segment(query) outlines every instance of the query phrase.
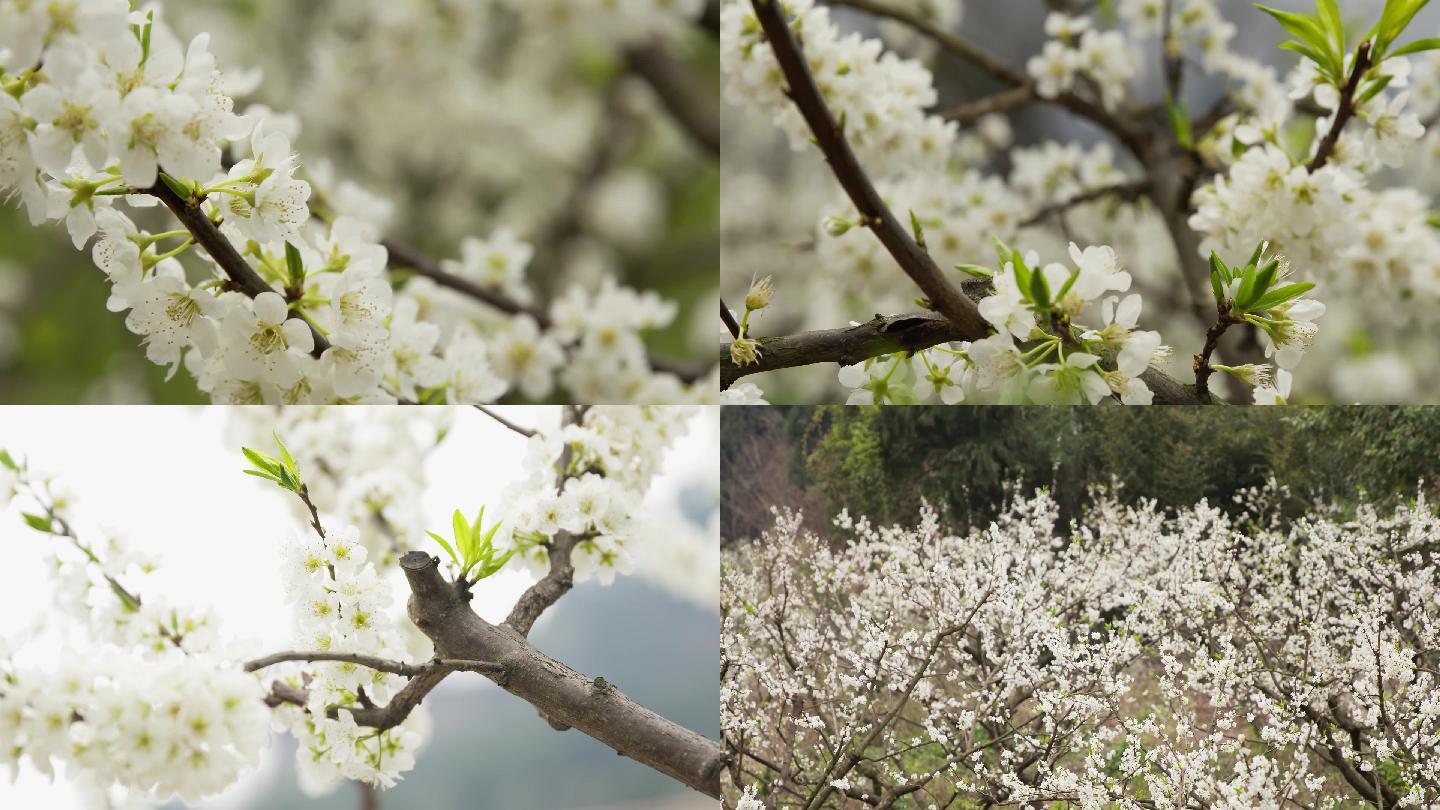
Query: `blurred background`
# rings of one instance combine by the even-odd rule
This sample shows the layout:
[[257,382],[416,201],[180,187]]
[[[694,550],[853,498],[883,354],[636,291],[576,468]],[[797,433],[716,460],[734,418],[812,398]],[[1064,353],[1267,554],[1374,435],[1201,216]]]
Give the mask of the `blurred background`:
[[[631,61],[634,52],[663,53],[664,74],[690,88],[691,101],[712,116],[719,90],[715,35],[696,18],[703,3],[661,3],[665,11],[600,4],[582,12],[566,0],[187,0],[161,4],[165,18],[184,40],[206,31],[242,112],[256,105],[280,114],[274,123],[292,131],[305,178],[340,199],[363,200],[362,189],[390,204],[368,212],[390,221],[387,234],[441,259],[459,258],[460,240],[508,228],[537,248],[527,275],[543,302],[572,283],[592,285],[606,275],[678,303],[680,312],[671,327],[647,335],[654,356],[701,365],[713,364],[713,303],[717,281],[719,181],[718,155],[680,129]],[[167,383],[117,315],[106,311],[107,283],[86,254],[73,250],[61,226],[34,229],[11,200],[0,204],[0,402],[198,402],[201,398],[183,372]],[[436,289],[432,304],[446,309],[476,306],[447,291]]]
[[[822,217],[845,211],[838,186],[815,148],[793,151],[768,116],[739,105],[722,103],[724,183],[722,191],[722,295],[735,307],[754,276],[775,275],[775,303],[755,316],[753,335],[774,336],[814,329],[834,329],[875,316],[915,311],[916,287],[886,256],[871,280],[817,260],[817,233]],[[1361,284],[1351,279],[1345,295],[1326,295],[1323,283],[1315,293],[1328,306],[1315,344],[1295,372],[1293,402],[1431,403],[1440,395],[1440,370],[1433,347],[1440,332],[1433,300],[1405,295],[1385,284]],[[1183,381],[1190,379],[1190,358],[1202,346],[1205,326],[1185,312],[1165,308],[1181,289],[1171,238],[1154,214],[1106,222],[1093,212],[1077,209],[1075,239],[1083,244],[1112,244],[1146,298],[1139,328],[1159,331],[1175,352],[1165,370]],[[995,79],[961,59],[940,51],[899,23],[879,24],[867,13],[836,6],[831,15],[842,29],[885,40],[888,49],[922,61],[935,76],[939,112],[1005,89]],[[952,30],[1019,69],[1046,44],[1043,22],[1051,8],[1066,4],[1039,0],[959,0],[960,18]],[[1112,144],[1114,167],[1136,177],[1135,160],[1094,124],[1047,104],[1033,102],[1007,115],[1016,148],[1032,148],[1049,141],[1082,145]],[[1248,0],[1213,0],[1222,18],[1237,26],[1230,50],[1278,69],[1281,80],[1296,63],[1295,54],[1277,48],[1287,34]],[[828,364],[746,377],[776,403],[841,402],[849,392],[836,381],[837,366]],[[1408,155],[1403,169],[1382,171],[1370,180],[1371,189],[1399,185],[1415,188],[1432,206],[1440,185],[1440,137],[1433,129]],[[1164,103],[1164,84],[1157,36],[1144,43],[1129,98],[1140,104]],[[1185,74],[1184,98],[1195,117],[1208,110],[1225,89],[1224,78],[1203,73],[1193,59]],[[1007,155],[974,155],[981,127],[961,127],[960,163],[1001,177],[1013,167]],[[1057,228],[1028,228],[1022,232],[1023,246],[1054,262],[1065,257],[1066,240]],[[1341,4],[1345,20],[1357,38],[1378,18],[1384,0],[1347,0]],[[1440,34],[1440,6],[1431,5],[1416,16],[1403,41]],[[1117,0],[1067,5],[1094,8],[1098,27],[1115,28]],[[887,0],[888,4],[931,16],[940,5],[929,0]],[[1434,82],[1435,60],[1415,58],[1413,84]],[[1292,11],[1314,11],[1314,0],[1275,0],[1264,5]],[[984,265],[994,260],[987,234],[978,234],[979,254],[964,260]]]
[[[280,590],[278,545],[302,530],[283,492],[239,472],[246,466],[238,448],[263,422],[268,410],[224,408],[10,408],[0,423],[0,447],[64,478],[83,518],[122,535],[133,548],[155,553],[163,564],[153,580],[173,603],[214,608],[226,634],[254,640],[266,652],[290,648],[291,615]],[[667,458],[643,507],[641,532],[659,530],[667,543],[704,543],[701,561],[687,570],[657,548],[636,550],[637,573],[607,586],[583,582],[543,616],[530,637],[539,649],[589,676],[601,675],[641,704],[712,739],[718,739],[718,546],[715,539],[718,481],[718,408],[700,410]],[[415,767],[398,786],[379,795],[383,810],[467,807],[681,810],[715,807],[714,802],[575,731],[556,732],[527,704],[501,691],[482,676],[449,677],[424,703],[433,729]],[[447,527],[452,510],[494,500],[520,469],[526,441],[474,410],[457,411],[450,434],[424,461],[423,527]],[[51,586],[43,559],[45,537],[24,527],[14,506],[0,514],[0,542],[8,560],[0,570],[0,639],[45,619]],[[206,810],[359,808],[360,793],[352,783],[319,800],[305,797],[295,784],[293,739],[278,735],[261,768],[222,796],[197,806]],[[53,784],[26,765],[13,783],[0,778],[0,807],[70,810],[82,807],[62,772]],[[489,621],[500,621],[533,577],[507,568],[477,589],[473,607]],[[503,413],[522,425],[551,425],[559,418],[554,408],[511,408]],[[44,634],[16,659],[42,666],[58,652]]]
[[1153,499],[1162,507],[1189,507],[1204,498],[1219,509],[1236,508],[1236,492],[1277,482],[1280,507],[1296,515],[1320,503],[1337,510],[1353,509],[1361,501],[1384,507],[1422,495],[1432,499],[1440,492],[1440,464],[1433,450],[1440,441],[1440,409],[1432,407],[1335,406],[1323,408],[1182,408],[912,407],[799,406],[766,408],[725,407],[722,416],[722,543],[756,538],[773,524],[771,506],[802,508],[808,526],[823,537],[840,508],[882,522],[912,523],[923,499],[941,511],[949,526],[985,525],[1004,507],[1009,490],[1025,495],[1038,486],[1051,489],[1065,521],[1085,508],[1091,486],[1116,486],[1122,500]]

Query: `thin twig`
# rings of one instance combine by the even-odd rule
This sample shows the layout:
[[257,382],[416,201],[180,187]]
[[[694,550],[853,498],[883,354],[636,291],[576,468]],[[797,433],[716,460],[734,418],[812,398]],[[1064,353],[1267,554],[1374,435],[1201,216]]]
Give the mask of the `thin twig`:
[[426,671],[426,665],[415,665],[358,653],[353,653],[318,651],[283,651],[247,662],[244,666],[245,672],[254,672],[283,662],[330,662],[351,663],[378,671],[408,677],[414,677]]
[[1030,217],[1020,223],[1020,227],[1028,227],[1038,224],[1051,217],[1065,212],[1077,206],[1112,196],[1126,202],[1132,202],[1149,191],[1150,184],[1146,181],[1131,181],[1089,190],[1078,194],[1067,199],[1041,208]]
[[476,404],[475,408],[503,426],[527,438],[537,435],[537,430],[524,427],[500,415],[492,409],[485,406]]
[[740,338],[740,327],[732,312],[721,298],[720,305],[720,316],[722,321],[733,338]]
[[1194,356],[1193,366],[1196,382],[1196,395],[1207,404],[1212,400],[1209,388],[1209,380],[1214,371],[1210,361],[1220,339],[1231,326],[1242,322],[1231,316],[1228,306],[1222,305],[1217,309],[1217,322],[1207,330],[1202,351]]
[[963,126],[968,126],[989,114],[1006,112],[1031,102],[1038,98],[1033,83],[1028,83],[1006,89],[972,101],[960,104],[941,113],[943,118],[956,121]]

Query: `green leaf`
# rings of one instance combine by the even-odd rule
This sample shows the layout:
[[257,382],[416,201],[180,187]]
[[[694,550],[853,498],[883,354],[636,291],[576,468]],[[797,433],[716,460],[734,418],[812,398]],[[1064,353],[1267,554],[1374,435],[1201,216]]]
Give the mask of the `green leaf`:
[[1373,60],[1376,64],[1385,56],[1389,45],[1403,32],[1418,11],[1428,4],[1428,0],[1388,0],[1381,17],[1375,28],[1375,51]]
[[1049,287],[1043,271],[1037,270],[1030,275],[1029,291],[1032,302],[1039,308],[1048,309],[1051,304]]
[[913,209],[909,209],[909,215],[914,238],[918,245],[924,246],[925,242],[923,228],[918,218]]
[[457,566],[461,565],[460,561],[456,554],[454,549],[449,542],[439,535],[433,532],[427,531],[427,534],[441,545],[447,552],[452,560]]
[[305,271],[300,251],[291,243],[287,240],[285,244],[286,261],[291,283],[296,288],[302,287],[305,279]]
[[1322,26],[1336,46],[1338,53],[1345,53],[1345,32],[1342,18],[1337,0],[1317,0],[1317,14]]
[[1330,48],[1325,31],[1319,22],[1307,16],[1283,11],[1255,3],[1256,8],[1272,16],[1287,31],[1301,41],[1311,45],[1321,52],[1329,52]]
[[193,195],[193,191],[188,185],[173,177],[167,173],[161,172],[159,176],[161,180],[170,190],[183,199],[190,199]]
[[298,477],[298,468],[295,460],[282,441],[277,434],[272,433],[272,437],[274,438],[279,450],[281,458],[285,464],[285,468],[294,474]]
[[1212,249],[1209,260],[1212,272],[1218,272],[1223,280],[1228,283],[1232,278],[1231,271]]
[[1248,261],[1246,265],[1256,265],[1269,245],[1268,240],[1263,240],[1258,243],[1254,251]]
[[1343,80],[1341,74],[1343,67],[1331,57],[1318,51],[1308,44],[1294,40],[1289,40],[1278,46],[1283,50],[1290,51],[1301,55],[1315,63],[1322,74],[1336,84],[1340,84]]
[[1358,106],[1363,104],[1371,99],[1388,86],[1394,76],[1385,75],[1371,82],[1363,92],[1358,95],[1354,103]]
[[25,523],[33,529],[46,533],[52,533],[53,522],[48,516],[29,513],[23,513],[22,516]]
[[1245,269],[1241,278],[1241,282],[1235,297],[1235,304],[1241,309],[1246,309],[1255,288],[1257,270],[1254,264],[1249,264]]
[[1223,284],[1219,272],[1212,267],[1210,274],[1212,289],[1217,305],[1224,301],[1224,295]]
[[1166,104],[1172,130],[1176,137],[1177,143],[1186,150],[1194,148],[1194,140],[1186,104],[1182,98],[1177,102],[1167,91],[1166,98]]
[[1315,284],[1311,282],[1301,282],[1280,287],[1273,290],[1259,299],[1250,309],[1257,311],[1267,311],[1296,298],[1314,288]]
[[996,236],[992,238],[994,247],[996,251],[998,266],[1003,269],[1004,265],[1011,261],[1012,249]]
[[499,571],[514,555],[515,551],[511,550],[497,558],[488,561],[479,568],[476,575],[477,580],[488,578]]
[[282,486],[284,485],[280,477],[263,471],[250,469],[242,470],[243,473],[252,475]]
[[1062,301],[1077,280],[1081,270],[1077,268],[1072,271],[1070,275],[1059,291],[1054,297],[1056,301]]
[[7,450],[0,449],[0,465],[14,472],[19,472],[20,468],[13,459]]
[[1012,250],[1009,258],[1007,259],[1013,266],[1017,282],[1017,288],[1023,292],[1030,292],[1032,285],[1032,273],[1019,250]]
[[249,461],[257,468],[274,476],[279,477],[282,471],[279,463],[272,458],[249,448],[242,447],[242,452]]
[[991,269],[976,265],[964,264],[958,264],[953,267],[959,271],[978,278],[993,278],[995,271]]
[[1424,38],[1412,42],[1397,49],[1388,54],[1389,57],[1403,56],[1430,50],[1440,49],[1440,38]]
[[453,514],[452,521],[455,542],[460,553],[463,561],[467,566],[475,559],[476,555],[473,539],[474,533],[461,511],[457,509]]
[[1275,278],[1279,265],[1279,259],[1273,259],[1258,271],[1253,291],[1253,295],[1260,296],[1269,290]]

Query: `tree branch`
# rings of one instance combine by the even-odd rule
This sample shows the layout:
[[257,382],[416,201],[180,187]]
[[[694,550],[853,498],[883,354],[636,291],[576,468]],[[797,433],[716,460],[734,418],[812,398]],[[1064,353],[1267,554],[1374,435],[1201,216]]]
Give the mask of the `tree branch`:
[[[503,689],[533,705],[553,726],[569,726],[581,731],[640,763],[661,772],[709,796],[720,798],[719,774],[726,760],[718,743],[674,723],[637,704],[601,678],[590,679],[540,652],[509,626],[488,624],[472,611],[440,573],[437,559],[421,552],[409,552],[400,563],[412,590],[408,610],[413,621],[433,642],[439,659],[496,661],[504,668],[500,673],[485,674]],[[402,693],[421,681],[417,677]],[[363,712],[354,712],[358,723]]]
[[720,302],[720,316],[723,323],[732,336],[738,339],[740,336],[740,327],[732,312],[725,303],[722,298]]
[[482,405],[478,405],[473,406],[480,411],[505,427],[527,438],[537,435],[537,430],[524,427],[505,418],[492,409]]
[[1112,196],[1116,197],[1125,202],[1132,202],[1147,193],[1150,187],[1149,182],[1142,180],[1116,184],[1089,190],[1053,204],[1041,208],[1029,218],[1021,222],[1019,227],[1027,227],[1037,225],[1052,216],[1063,213],[1077,206]]
[[941,116],[947,119],[956,121],[963,126],[969,126],[987,115],[994,113],[1003,113],[1031,102],[1038,98],[1034,90],[1034,84],[1028,83],[994,93],[972,101],[963,103],[942,112]]
[[[720,353],[722,390],[745,376],[781,369],[825,363],[852,364],[874,357],[899,352],[917,352],[943,343],[971,340],[959,327],[931,313],[916,313],[896,316],[879,316],[865,323],[841,329],[815,331],[780,337],[759,338],[761,353],[758,363],[738,367],[729,359],[728,346],[721,344]],[[1150,368],[1140,376],[1154,393],[1156,404],[1204,404],[1196,392],[1157,369]]]
[[1317,148],[1316,154],[1307,166],[1307,170],[1312,173],[1323,167],[1328,160],[1345,126],[1355,111],[1355,98],[1364,73],[1369,69],[1371,43],[1367,40],[1358,46],[1352,72],[1340,96],[1339,104],[1332,125]]
[[720,156],[720,126],[718,93],[699,78],[690,67],[670,53],[663,43],[657,41],[629,49],[626,53],[626,60],[629,71],[649,84],[663,106],[678,125],[700,147],[716,157]]
[[[271,287],[249,264],[239,253],[202,208],[203,198],[182,199],[160,179],[145,192],[164,203],[224,272],[233,287],[253,299],[263,292],[280,292]],[[313,356],[319,358],[330,345],[314,326],[309,325],[314,343]]]
[[757,17],[768,38],[789,87],[789,95],[811,130],[833,173],[852,201],[864,222],[875,234],[899,265],[928,297],[930,306],[961,328],[971,340],[984,338],[990,331],[974,302],[948,281],[928,253],[920,247],[890,211],[864,171],[822,96],[778,0],[751,0]]
[[500,672],[500,666],[491,662],[450,660],[437,660],[417,665],[354,653],[318,651],[284,651],[247,662],[244,666],[245,672],[253,672],[284,662],[332,662],[351,663],[374,670],[412,678],[436,670],[460,670],[482,672]]
[[[999,57],[955,34],[939,27],[910,9],[896,7],[893,3],[882,0],[830,0],[831,5],[848,7],[902,23],[932,39],[943,49],[962,59],[979,67],[1001,82],[1015,88],[1031,86],[1030,78],[1022,71],[1013,67]],[[1142,150],[1149,136],[1143,129],[1107,110],[1100,104],[1073,92],[1066,92],[1046,101],[1054,104],[1091,121],[1109,132],[1137,154]]]

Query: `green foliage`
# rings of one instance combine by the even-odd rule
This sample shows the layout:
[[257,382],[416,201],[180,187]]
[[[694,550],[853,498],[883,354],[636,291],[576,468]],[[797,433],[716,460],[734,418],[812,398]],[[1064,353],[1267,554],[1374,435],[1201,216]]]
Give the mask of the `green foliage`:
[[242,448],[242,453],[255,466],[242,472],[273,482],[283,489],[300,495],[304,487],[295,460],[278,436],[274,436],[280,455],[279,459],[249,448]]
[[513,555],[514,550],[499,554],[492,541],[502,523],[498,521],[487,530],[483,530],[483,505],[473,523],[468,521],[460,510],[456,509],[452,516],[453,544],[440,535],[433,532],[426,533],[444,548],[452,561],[460,570],[460,577],[465,578],[474,570],[474,578],[470,581],[480,581],[498,572]]
[[[1440,440],[1440,409],[1367,406],[1316,409],[1154,408],[907,408],[820,406],[785,408],[786,431],[793,446],[790,474],[832,513],[843,507],[881,522],[912,521],[922,499],[941,509],[955,525],[986,523],[1004,504],[1009,486],[1049,487],[1066,518],[1081,514],[1093,485],[1119,484],[1124,499],[1153,498],[1163,507],[1189,506],[1204,498],[1221,509],[1233,509],[1236,490],[1263,485],[1272,477],[1291,490],[1295,500],[1281,507],[1299,510],[1310,497],[1322,497],[1343,507],[1363,497],[1383,505],[1413,498],[1418,480],[1435,475],[1433,449]],[[727,429],[744,429],[744,423],[727,423]]]

